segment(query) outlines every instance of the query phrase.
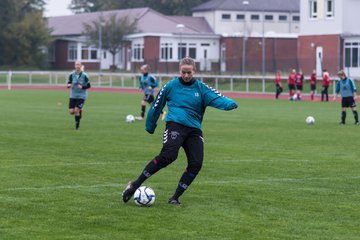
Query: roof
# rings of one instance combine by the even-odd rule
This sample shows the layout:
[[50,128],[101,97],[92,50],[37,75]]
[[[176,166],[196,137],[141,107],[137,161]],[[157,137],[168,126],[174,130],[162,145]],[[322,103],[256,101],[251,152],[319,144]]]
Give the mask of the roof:
[[106,20],[115,15],[119,18],[127,16],[130,21],[138,20],[138,33],[176,33],[180,30],[176,27],[179,23],[185,25],[181,32],[188,34],[215,34],[207,22],[203,17],[170,16],[167,16],[149,8],[136,8],[132,9],[128,9],[107,11],[87,13],[72,15],[53,17],[48,18],[48,26],[52,31],[51,36],[67,36],[82,35],[84,28],[84,23],[90,23],[98,20],[101,16]]
[[300,0],[247,0],[248,4],[243,4],[244,0],[211,0],[207,2],[199,5],[191,9],[193,12],[214,11],[218,10],[235,11],[254,11],[277,12],[300,12]]

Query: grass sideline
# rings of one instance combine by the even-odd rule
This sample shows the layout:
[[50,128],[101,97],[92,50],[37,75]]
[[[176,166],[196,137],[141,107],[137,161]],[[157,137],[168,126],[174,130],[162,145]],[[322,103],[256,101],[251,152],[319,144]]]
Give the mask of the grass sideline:
[[[348,111],[347,125],[339,127],[340,103],[300,102],[265,100],[237,99],[240,105],[236,111],[226,112],[208,108],[203,125],[205,141],[205,159],[202,171],[181,199],[182,206],[171,206],[166,203],[168,198],[173,192],[186,164],[184,152],[180,152],[178,160],[145,182],[154,189],[157,197],[154,207],[138,208],[132,201],[127,204],[120,203],[120,194],[128,181],[137,177],[147,162],[158,153],[161,147],[164,123],[160,122],[154,136],[144,132],[144,122],[125,123],[125,115],[139,113],[141,94],[107,93],[91,92],[86,104],[80,132],[73,131],[74,121],[67,113],[68,91],[0,90],[0,164],[0,239],[195,239],[339,239],[354,240],[360,237],[360,210],[359,206],[360,164],[358,146],[360,128],[353,125],[352,114]],[[304,124],[307,115],[315,116],[316,124],[311,126]]]

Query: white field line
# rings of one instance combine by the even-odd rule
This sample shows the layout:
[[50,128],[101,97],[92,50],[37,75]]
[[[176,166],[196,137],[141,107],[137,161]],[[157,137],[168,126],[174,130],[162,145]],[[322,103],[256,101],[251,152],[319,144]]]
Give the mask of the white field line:
[[[0,166],[0,169],[22,168],[41,167],[48,167],[67,166],[84,166],[89,165],[87,166],[96,165],[110,165],[127,164],[138,163],[145,164],[148,162],[146,161],[135,160],[133,161],[124,161],[118,160],[120,161],[108,162],[100,162],[78,163],[65,163],[43,164],[23,164],[4,166]],[[310,162],[313,160],[292,160],[290,159],[286,160],[280,159],[282,160],[263,160],[259,159],[255,160],[251,159],[243,159],[239,160],[233,159],[231,160],[207,160],[209,161],[204,160],[205,164],[206,162],[213,163],[227,163],[248,162],[280,162]]]
[[[320,177],[298,178],[277,178],[255,179],[244,179],[230,180],[198,181],[198,184],[213,185],[217,186],[218,185],[222,186],[228,184],[238,184],[245,183],[250,184],[263,183],[268,184],[266,183],[281,182],[299,182],[322,181],[326,181],[349,180],[356,180],[360,179],[360,174],[359,176],[339,177]],[[126,186],[126,184],[108,183],[102,183],[104,184],[86,185],[62,185],[56,186],[34,187],[22,187],[8,188],[0,189],[0,192],[19,191],[45,191],[63,189],[85,189],[102,188],[106,188],[110,187],[115,188],[121,188]],[[152,183],[152,185],[176,185],[175,181],[172,182]]]

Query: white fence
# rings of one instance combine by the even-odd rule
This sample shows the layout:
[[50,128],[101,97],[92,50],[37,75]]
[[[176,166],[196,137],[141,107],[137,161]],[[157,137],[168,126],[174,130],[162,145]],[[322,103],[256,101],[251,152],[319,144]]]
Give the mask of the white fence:
[[[222,91],[253,93],[273,93],[275,90],[274,76],[252,76],[230,75],[196,75],[195,77],[201,80],[210,86]],[[30,86],[43,85],[56,85],[61,86],[66,84],[69,72],[51,71],[0,71],[0,86],[6,86],[9,90],[13,86],[22,86],[26,85]],[[88,72],[91,82],[93,87],[126,88],[139,88],[139,78],[140,74],[134,73],[103,73],[100,75],[94,72]],[[161,87],[176,76],[176,74],[153,74],[159,81],[159,87]],[[310,92],[309,81],[309,77],[305,77],[306,80],[304,84],[304,93]],[[283,87],[285,91],[287,88],[287,76],[283,76]],[[333,93],[335,93],[335,78],[331,78],[333,82]],[[317,89],[321,89],[321,81],[319,78]]]

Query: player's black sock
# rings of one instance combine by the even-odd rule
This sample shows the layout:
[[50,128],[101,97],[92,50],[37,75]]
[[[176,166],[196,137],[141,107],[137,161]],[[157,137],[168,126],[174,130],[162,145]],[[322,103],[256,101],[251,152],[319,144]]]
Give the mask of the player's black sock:
[[186,172],[184,172],[180,180],[177,188],[174,195],[171,197],[174,199],[178,199],[184,192],[192,182],[195,179],[196,175],[192,173]]
[[355,122],[358,122],[358,114],[356,110],[354,112],[353,110],[353,114],[354,116]]
[[146,106],[141,106],[141,117],[144,118],[145,114]]
[[345,123],[346,115],[346,111],[342,111],[341,117],[341,121],[344,125]]
[[79,114],[81,120],[82,116],[82,110],[80,110],[79,112],[80,116]]
[[79,129],[80,123],[80,119],[81,117],[77,115],[75,115],[75,117],[76,129]]
[[140,187],[143,182],[154,174],[159,170],[162,168],[160,164],[159,165],[156,159],[155,159],[151,161],[150,161],[138,178],[138,179],[133,182],[132,183],[133,187],[136,188]]

